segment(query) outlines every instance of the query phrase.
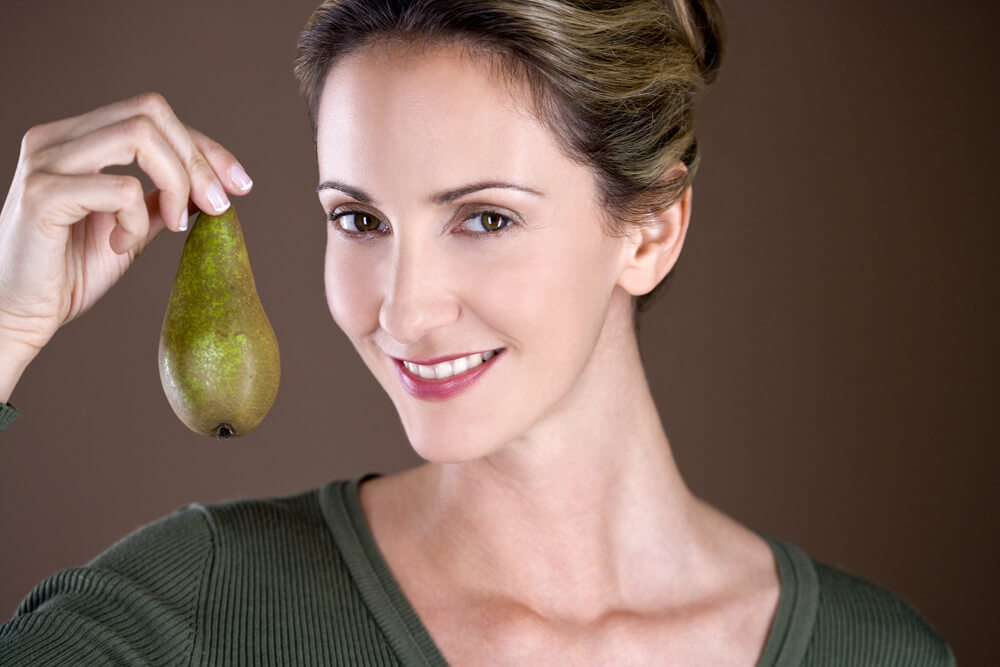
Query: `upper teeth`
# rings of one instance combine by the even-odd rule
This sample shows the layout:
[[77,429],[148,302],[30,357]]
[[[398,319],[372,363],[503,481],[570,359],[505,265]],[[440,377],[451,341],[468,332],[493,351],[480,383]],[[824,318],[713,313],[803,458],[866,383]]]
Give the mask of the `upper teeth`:
[[477,353],[433,365],[422,365],[407,361],[402,362],[411,373],[425,379],[445,379],[465,372],[480,365],[494,356],[497,352],[493,350],[481,353]]

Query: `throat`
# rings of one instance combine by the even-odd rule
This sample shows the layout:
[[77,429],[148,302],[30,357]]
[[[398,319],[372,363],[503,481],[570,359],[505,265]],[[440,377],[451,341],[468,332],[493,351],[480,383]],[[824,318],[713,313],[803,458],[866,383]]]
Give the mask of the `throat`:
[[694,541],[684,538],[690,497],[682,484],[653,492],[646,490],[650,480],[635,476],[625,485],[603,489],[600,481],[576,479],[576,484],[552,484],[538,488],[515,482],[486,462],[443,465],[429,464],[403,474],[366,482],[362,499],[371,518],[375,541],[389,553],[405,554],[398,567],[423,571],[411,585],[419,587],[421,581],[436,581],[477,598],[498,600],[517,590],[517,603],[548,617],[589,621],[618,609],[653,609],[660,601],[649,596],[652,584],[660,591],[666,563],[681,568],[689,559],[682,549]]

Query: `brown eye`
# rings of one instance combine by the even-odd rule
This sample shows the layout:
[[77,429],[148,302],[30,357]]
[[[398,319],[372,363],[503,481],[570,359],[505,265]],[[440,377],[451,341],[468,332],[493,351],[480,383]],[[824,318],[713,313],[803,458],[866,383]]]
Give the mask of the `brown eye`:
[[361,233],[378,231],[382,224],[380,220],[374,216],[363,212],[348,212],[336,216],[336,220],[341,229],[350,232],[359,232]]
[[470,216],[466,221],[465,226],[467,230],[477,232],[497,232],[511,225],[513,221],[509,217],[493,211],[483,211]]
[[380,224],[379,220],[373,216],[365,214],[355,214],[355,221],[356,226],[359,231],[373,231],[377,230]]
[[496,231],[504,227],[505,222],[505,218],[495,213],[484,213],[482,216],[482,224],[483,228],[489,231]]

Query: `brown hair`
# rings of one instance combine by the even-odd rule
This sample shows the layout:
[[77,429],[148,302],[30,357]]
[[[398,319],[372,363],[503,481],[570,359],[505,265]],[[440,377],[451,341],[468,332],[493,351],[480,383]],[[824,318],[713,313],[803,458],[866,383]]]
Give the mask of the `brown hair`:
[[[594,169],[612,233],[621,233],[628,225],[641,224],[651,211],[661,210],[674,202],[693,181],[700,155],[694,132],[693,108],[697,94],[713,81],[720,66],[723,49],[723,18],[715,0],[325,0],[314,12],[300,36],[295,72],[315,130],[319,102],[327,73],[339,59],[379,38],[415,43],[456,42],[491,57],[498,73],[530,85],[536,115],[553,131],[569,155]],[[643,310],[653,293],[638,298],[637,311]]]

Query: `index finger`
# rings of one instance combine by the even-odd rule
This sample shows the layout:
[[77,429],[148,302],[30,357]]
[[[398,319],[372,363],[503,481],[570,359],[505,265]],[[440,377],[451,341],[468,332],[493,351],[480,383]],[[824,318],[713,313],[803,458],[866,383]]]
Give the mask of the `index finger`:
[[[220,145],[182,123],[163,96],[153,91],[99,108],[87,113],[49,124],[50,133],[66,141],[137,115],[145,115],[153,121],[177,155],[188,174],[191,185],[191,198],[198,207],[208,212],[218,213],[229,207],[227,194],[245,194],[253,184],[234,156]],[[212,151],[212,156],[204,153],[199,143]]]

